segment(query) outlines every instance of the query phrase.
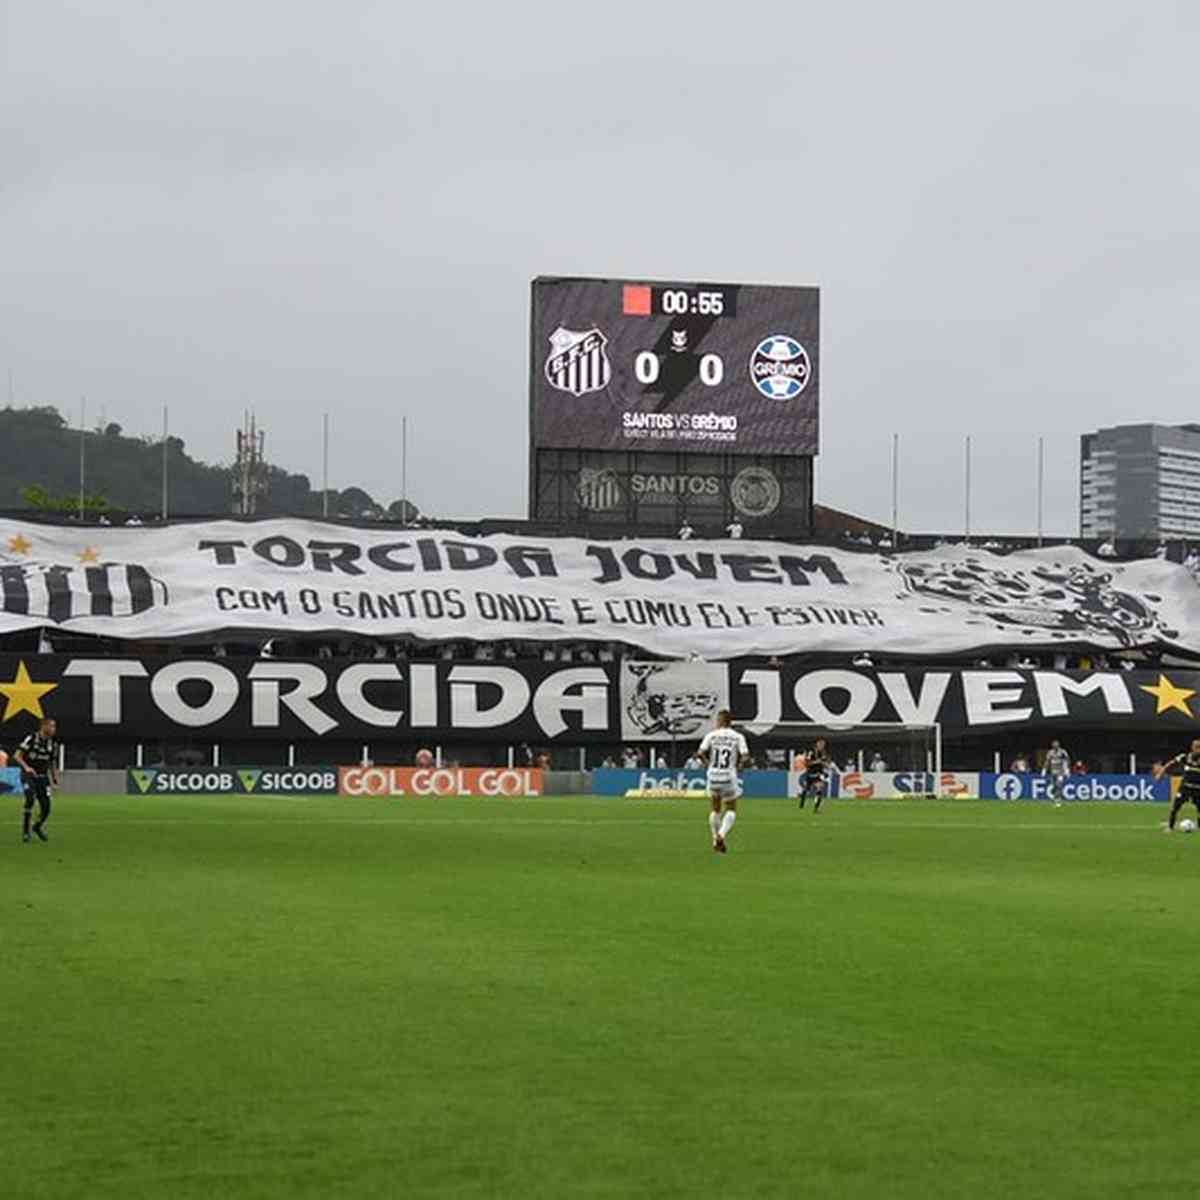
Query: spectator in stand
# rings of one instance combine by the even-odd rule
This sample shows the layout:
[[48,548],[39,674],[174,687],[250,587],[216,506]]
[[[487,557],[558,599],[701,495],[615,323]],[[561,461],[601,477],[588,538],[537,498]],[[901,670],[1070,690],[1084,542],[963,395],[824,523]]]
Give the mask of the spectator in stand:
[[603,769],[615,769],[617,766],[617,761],[610,755],[606,755],[601,764],[600,764]]
[[739,540],[743,537],[744,528],[739,518],[735,517],[734,519],[726,528],[729,538],[735,540]]
[[680,528],[677,535],[680,540],[690,540],[694,534],[694,529],[686,519]]
[[664,756],[660,750],[653,758],[653,768],[659,770],[664,770],[668,769],[668,764],[665,756]]
[[1027,757],[1023,752],[1018,752],[1012,761],[1009,770],[1013,773],[1028,773],[1030,769]]
[[852,661],[853,666],[861,668],[869,668],[874,665],[871,656],[865,652],[860,652]]
[[1077,760],[1073,765],[1072,770],[1072,774],[1077,775],[1084,775],[1088,773],[1088,766],[1086,762],[1082,760]]
[[625,747],[622,753],[623,766],[627,769],[636,769],[641,765],[638,752],[634,747]]
[[875,751],[870,761],[870,771],[875,772],[886,772],[888,769],[888,765],[881,752]]
[[695,751],[687,759],[684,765],[686,770],[698,770],[703,769],[704,764]]
[[551,757],[548,752],[541,752],[536,756],[535,767],[541,770],[548,771],[552,769]]
[[422,768],[429,768],[435,765],[435,757],[433,752],[427,748],[422,748],[417,750],[414,759],[415,766]]
[[851,757],[847,757],[844,762],[841,769],[843,773],[848,773],[853,772],[857,769],[855,760]]

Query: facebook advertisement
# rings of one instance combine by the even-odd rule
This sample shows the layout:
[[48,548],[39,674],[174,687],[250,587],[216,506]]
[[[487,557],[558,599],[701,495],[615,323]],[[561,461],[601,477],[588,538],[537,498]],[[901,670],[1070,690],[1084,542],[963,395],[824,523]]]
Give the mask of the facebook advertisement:
[[[1066,776],[1062,784],[1062,797],[1063,802],[1080,801],[1140,801],[1165,802],[1171,800],[1171,780],[1167,777],[1157,781],[1151,774],[1080,774]],[[979,776],[981,799],[1020,800],[1053,800],[1055,780],[1049,775],[1010,772],[1001,774],[984,773]]]

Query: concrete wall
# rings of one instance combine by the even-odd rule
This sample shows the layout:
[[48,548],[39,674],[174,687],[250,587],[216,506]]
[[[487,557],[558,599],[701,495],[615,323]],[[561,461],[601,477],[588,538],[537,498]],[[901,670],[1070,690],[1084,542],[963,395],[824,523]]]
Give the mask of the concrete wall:
[[592,794],[592,777],[590,772],[580,771],[551,771],[546,773],[545,782],[545,795],[569,795]]
[[72,769],[62,772],[59,790],[62,794],[93,795],[124,794],[126,790],[126,772],[122,770],[104,770]]

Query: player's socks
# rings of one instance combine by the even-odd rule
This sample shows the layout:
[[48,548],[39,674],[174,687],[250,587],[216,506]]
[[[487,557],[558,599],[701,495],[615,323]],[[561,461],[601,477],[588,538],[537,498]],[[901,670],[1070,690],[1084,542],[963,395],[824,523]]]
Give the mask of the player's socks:
[[719,830],[719,837],[723,840],[727,838],[735,823],[736,819],[736,812],[731,810],[725,812],[722,818]]
[[40,823],[34,825],[33,832],[41,842],[48,842],[48,835],[44,830],[43,825]]
[[720,831],[721,815],[716,812],[710,812],[709,819],[710,830],[714,841],[718,836]]
[[1169,814],[1168,825],[1168,829],[1174,829],[1176,822],[1177,816],[1182,807],[1183,801],[1178,796],[1173,803]]
[[23,837],[25,841],[29,841],[32,817],[30,809],[23,812],[22,827]]

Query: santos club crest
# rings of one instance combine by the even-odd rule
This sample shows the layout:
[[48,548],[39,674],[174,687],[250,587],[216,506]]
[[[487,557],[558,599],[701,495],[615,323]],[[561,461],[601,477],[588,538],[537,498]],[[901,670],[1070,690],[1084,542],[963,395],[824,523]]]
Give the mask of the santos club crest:
[[552,349],[544,368],[545,378],[552,387],[579,397],[585,394],[602,390],[609,384],[612,372],[606,350],[608,338],[596,327],[583,331],[571,331],[560,325],[549,338]]
[[19,535],[8,542],[10,552],[0,551],[0,613],[41,618],[58,625],[83,617],[131,617],[169,603],[169,591],[166,582],[153,576],[141,564],[100,560],[92,550],[80,556],[85,564],[69,564],[29,557],[33,544]]

